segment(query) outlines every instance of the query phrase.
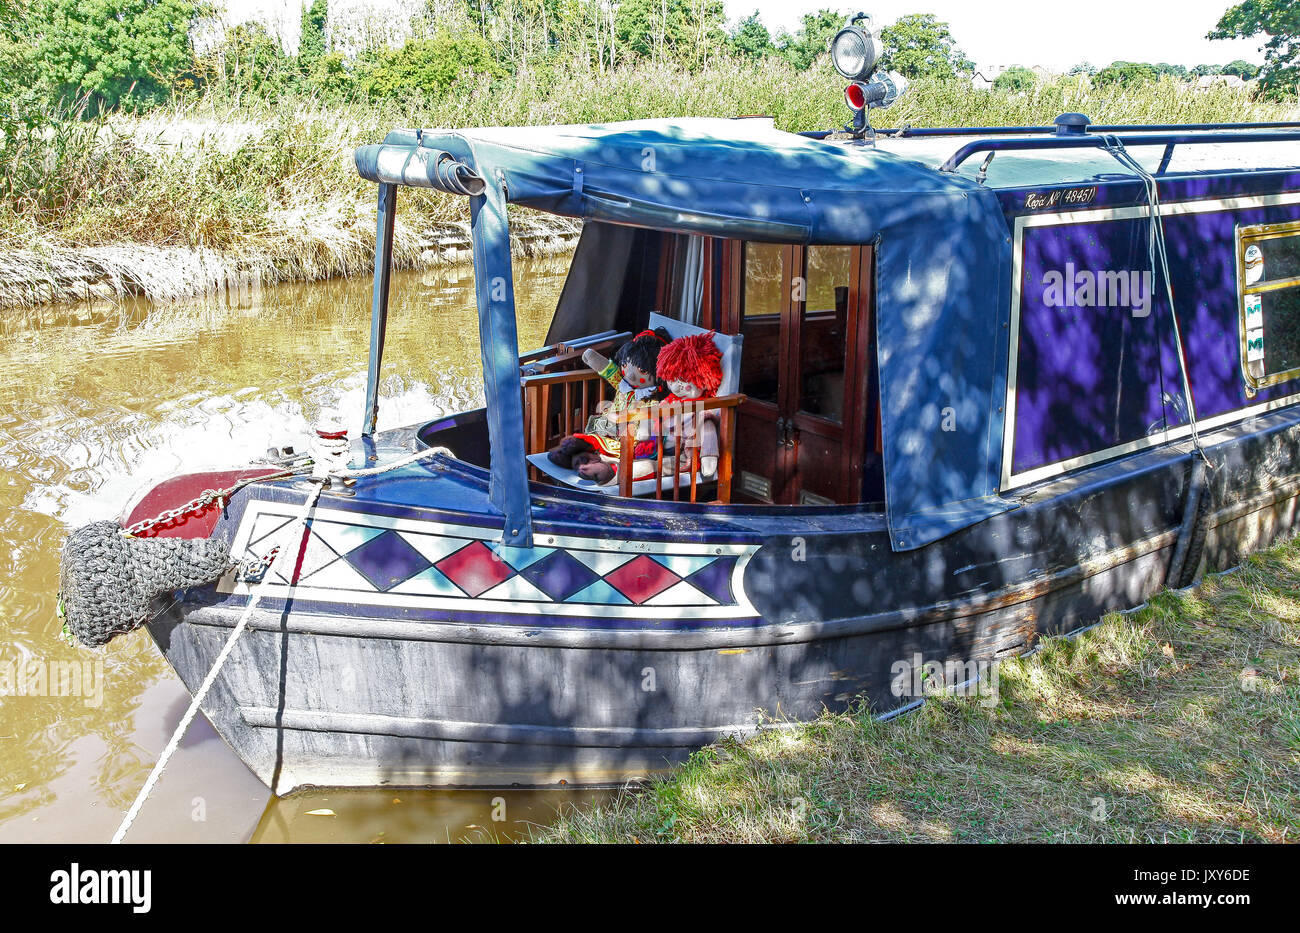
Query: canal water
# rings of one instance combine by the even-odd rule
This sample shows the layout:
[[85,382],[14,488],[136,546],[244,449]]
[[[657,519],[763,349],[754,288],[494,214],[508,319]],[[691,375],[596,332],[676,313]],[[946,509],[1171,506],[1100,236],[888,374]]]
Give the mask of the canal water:
[[[367,354],[370,282],[336,279],[322,283],[233,290],[176,305],[66,306],[0,312],[0,622],[0,842],[108,841],[188,704],[189,696],[142,629],[95,652],[66,643],[56,613],[59,547],[71,526],[116,516],[141,485],[183,470],[245,463],[273,446],[302,442],[322,412],[338,410],[355,433],[360,424]],[[132,829],[127,841],[251,841],[456,842],[518,838],[565,803],[582,804],[594,793],[574,790],[411,790],[317,791],[276,801],[199,716]],[[482,404],[477,321],[467,267],[395,274],[383,374],[380,428],[411,423]],[[515,263],[521,349],[540,346],[568,269],[568,255]]]

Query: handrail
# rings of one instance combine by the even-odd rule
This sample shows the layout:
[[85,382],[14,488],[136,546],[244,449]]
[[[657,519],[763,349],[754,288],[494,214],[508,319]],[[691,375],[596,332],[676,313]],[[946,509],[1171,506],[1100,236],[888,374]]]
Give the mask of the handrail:
[[631,337],[629,332],[618,332],[612,329],[566,341],[562,341],[523,353],[519,356],[521,364],[529,362],[577,348],[583,348],[603,340],[611,340],[620,337]]
[[1015,138],[973,141],[961,147],[940,166],[940,172],[952,173],[969,157],[978,152],[993,152],[1091,148],[1106,148],[1117,140],[1126,147],[1149,145],[1175,146],[1214,143],[1267,142],[1300,142],[1300,132],[1265,131],[1245,133],[1152,133],[1135,136],[1098,135],[1091,132],[1085,134],[1028,139]]
[[593,381],[603,381],[603,376],[585,367],[581,369],[549,373],[530,374],[521,376],[521,386],[525,388],[561,384],[570,382]]
[[684,400],[673,402],[662,401],[622,412],[617,415],[616,420],[630,424],[657,418],[663,413],[674,413],[679,410],[686,413],[702,412],[738,406],[748,399],[742,392],[727,395],[711,397],[706,399]]
[[[910,138],[974,135],[981,136],[1051,134],[1058,132],[1057,126],[934,127],[905,127],[875,130],[877,137]],[[1300,130],[1300,122],[1290,121],[1243,123],[1163,124],[1132,124],[1090,125],[1087,131],[1099,133],[1116,133],[1133,131],[1150,132],[1172,132],[1291,128]],[[838,130],[806,131],[798,134],[809,138],[822,139]]]

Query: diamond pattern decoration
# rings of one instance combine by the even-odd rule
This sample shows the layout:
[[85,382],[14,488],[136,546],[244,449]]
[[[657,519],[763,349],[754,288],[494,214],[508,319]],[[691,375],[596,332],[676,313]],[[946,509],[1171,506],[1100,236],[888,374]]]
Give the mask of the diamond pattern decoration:
[[515,574],[515,570],[480,541],[474,541],[435,564],[439,571],[458,586],[470,597],[476,597]]
[[634,604],[640,605],[680,581],[680,577],[662,564],[642,554],[605,576],[605,580]]
[[730,557],[720,557],[695,572],[686,578],[688,582],[720,604],[731,604],[734,600],[731,587],[731,578],[735,565],[735,559]]
[[[519,603],[547,603],[578,607],[663,607],[667,614],[678,614],[683,609],[738,605],[732,586],[738,556],[734,553],[659,553],[594,539],[520,549],[474,536],[477,529],[446,529],[452,533],[392,528],[325,517],[312,520],[296,583],[322,591],[379,592],[414,598],[480,599]],[[247,555],[261,557],[274,546],[285,546],[284,537],[293,520],[280,514],[264,511],[251,517],[252,525],[245,547]],[[287,565],[281,573],[293,574]]]
[[395,531],[387,530],[348,552],[345,559],[378,590],[385,591],[430,567],[430,561]]
[[557,601],[566,600],[575,593],[586,588],[599,579],[595,572],[565,551],[559,550],[529,565],[520,574],[551,599]]

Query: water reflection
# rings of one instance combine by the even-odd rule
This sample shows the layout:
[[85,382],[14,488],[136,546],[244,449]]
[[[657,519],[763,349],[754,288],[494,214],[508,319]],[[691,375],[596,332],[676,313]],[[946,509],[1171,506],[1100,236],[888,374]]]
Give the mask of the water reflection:
[[[122,307],[62,307],[6,312],[0,321],[0,614],[4,627],[0,665],[103,662],[103,702],[83,696],[19,695],[0,678],[0,841],[105,841],[137,791],[183,710],[186,694],[143,631],[118,640],[99,653],[62,642],[55,610],[59,546],[69,527],[101,517],[114,517],[140,486],[179,471],[242,463],[271,447],[300,441],[322,410],[340,408],[355,430],[360,422],[368,340],[369,281],[340,281],[263,289],[242,308],[196,301],[157,309],[138,302]],[[470,272],[455,269],[394,275],[380,411],[380,427],[410,423],[482,404],[477,327]],[[174,760],[158,790],[166,816],[138,823],[142,839],[247,838],[266,793],[204,723]],[[524,349],[540,344],[563,283],[568,256],[516,263],[520,341]],[[291,807],[281,821],[292,827],[297,819]]]
[[533,827],[549,823],[561,806],[584,806],[609,799],[614,791],[593,789],[484,789],[452,790],[434,789],[309,791],[269,801],[250,841],[257,843],[490,843],[526,840]]

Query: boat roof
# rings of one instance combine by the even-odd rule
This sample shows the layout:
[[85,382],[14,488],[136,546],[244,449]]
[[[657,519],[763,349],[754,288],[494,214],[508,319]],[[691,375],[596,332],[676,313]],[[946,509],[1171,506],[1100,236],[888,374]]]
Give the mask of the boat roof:
[[394,155],[444,151],[470,165],[491,166],[490,173],[507,188],[508,201],[561,214],[676,231],[791,242],[854,243],[869,241],[879,230],[882,217],[918,198],[934,198],[934,209],[943,214],[942,203],[962,199],[976,184],[969,178],[940,172],[922,162],[869,146],[836,144],[776,129],[772,118],[693,118],[629,121],[604,124],[395,131],[378,147],[362,147],[357,155],[360,174],[377,182],[376,161]]
[[[1006,187],[1082,184],[1104,179],[1136,181],[1094,138],[1079,142],[1043,136],[1027,144],[1052,150],[998,151],[984,184],[977,174],[990,148],[1009,150],[1026,144],[1016,130],[931,138],[882,138],[876,147],[859,141],[835,141],[780,131],[769,118],[692,118],[586,125],[399,130],[355,153],[359,174],[386,187],[405,183],[469,195],[492,462],[491,499],[506,518],[506,543],[527,547],[532,533],[518,378],[518,355],[506,205],[511,203],[590,220],[737,239],[816,244],[875,244],[877,339],[887,526],[896,551],[916,548],[1016,505],[999,495],[1013,242],[998,191]],[[1223,172],[1196,160],[1230,159],[1258,169],[1253,157],[1218,133],[1151,133],[1147,147],[1126,128],[1123,137],[1144,162],[1163,157],[1171,140],[1191,171]],[[1252,133],[1273,142],[1267,161],[1294,166],[1297,133]],[[958,171],[941,171],[939,166],[973,144]],[[956,426],[939,428],[944,411],[955,412]]]

